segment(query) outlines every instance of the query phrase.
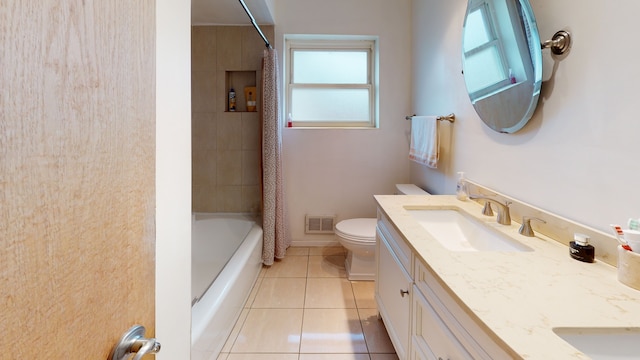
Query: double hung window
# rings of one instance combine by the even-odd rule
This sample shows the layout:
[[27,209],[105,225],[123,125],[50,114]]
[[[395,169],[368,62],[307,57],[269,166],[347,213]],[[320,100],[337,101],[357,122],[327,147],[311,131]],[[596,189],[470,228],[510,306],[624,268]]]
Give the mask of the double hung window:
[[376,66],[375,61],[376,41],[370,38],[338,37],[323,39],[315,37],[291,36],[286,38],[285,79],[286,91],[285,112],[293,127],[324,128],[330,127],[343,128],[347,127],[364,128],[377,127]]

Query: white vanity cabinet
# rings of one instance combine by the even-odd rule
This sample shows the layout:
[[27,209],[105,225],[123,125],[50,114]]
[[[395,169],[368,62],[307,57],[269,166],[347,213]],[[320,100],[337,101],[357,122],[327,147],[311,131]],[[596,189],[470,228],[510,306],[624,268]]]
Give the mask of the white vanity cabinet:
[[389,240],[393,242],[385,228],[378,227],[377,231],[376,254],[377,263],[376,284],[376,300],[379,312],[384,322],[399,359],[405,359],[409,346],[411,298],[410,293],[412,291],[413,281],[411,277],[396,255]]
[[377,240],[376,300],[380,314],[395,348],[399,359],[458,360],[489,359],[493,360],[514,359],[490,336],[491,332],[470,316],[447,290],[437,277],[397,232],[388,218],[379,211],[378,217]]

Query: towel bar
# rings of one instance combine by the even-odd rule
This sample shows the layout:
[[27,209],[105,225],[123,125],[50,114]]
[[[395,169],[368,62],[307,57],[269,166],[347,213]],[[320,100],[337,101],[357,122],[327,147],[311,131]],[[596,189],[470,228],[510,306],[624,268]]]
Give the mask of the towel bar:
[[[445,120],[451,122],[449,123],[454,123],[455,119],[455,114],[453,113],[450,114],[442,116],[438,116],[436,119],[439,121]],[[411,120],[412,117],[417,115],[413,114],[415,115],[407,116],[404,118],[407,120]]]

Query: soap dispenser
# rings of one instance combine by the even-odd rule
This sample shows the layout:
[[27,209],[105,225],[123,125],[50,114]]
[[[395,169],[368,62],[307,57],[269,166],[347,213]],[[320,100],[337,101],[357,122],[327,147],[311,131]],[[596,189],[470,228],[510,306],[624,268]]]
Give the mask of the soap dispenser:
[[456,193],[456,198],[459,200],[464,201],[468,200],[468,195],[467,186],[464,177],[464,172],[458,172],[459,177],[457,182]]
[[574,241],[571,241],[569,245],[570,255],[574,259],[585,262],[592,263],[594,262],[595,250],[593,246],[589,244],[589,237],[583,234],[575,233],[574,236]]

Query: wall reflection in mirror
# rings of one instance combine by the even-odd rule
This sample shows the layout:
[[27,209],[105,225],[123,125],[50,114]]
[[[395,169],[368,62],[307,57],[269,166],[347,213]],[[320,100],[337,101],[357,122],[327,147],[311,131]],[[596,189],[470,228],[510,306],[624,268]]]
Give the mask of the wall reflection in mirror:
[[540,40],[535,19],[528,0],[469,0],[464,24],[462,45],[463,53],[463,72],[468,93],[475,110],[488,127],[496,131],[504,133],[512,133],[518,131],[527,123],[534,113],[538,100],[541,85],[542,71],[542,62]]

